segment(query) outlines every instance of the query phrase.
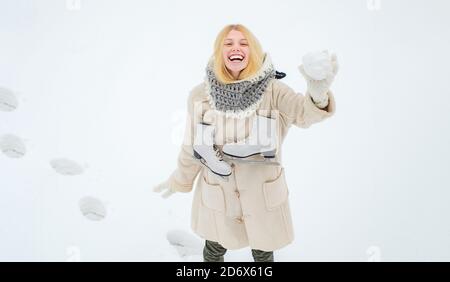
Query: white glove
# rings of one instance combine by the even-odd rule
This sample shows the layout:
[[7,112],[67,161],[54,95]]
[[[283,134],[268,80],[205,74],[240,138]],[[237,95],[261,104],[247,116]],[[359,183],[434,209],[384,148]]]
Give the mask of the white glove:
[[169,181],[164,181],[153,188],[153,191],[157,193],[164,191],[165,191],[162,195],[163,198],[166,199],[176,192],[170,186],[170,185]]
[[328,104],[328,97],[327,93],[338,71],[339,67],[337,60],[336,54],[329,55],[327,50],[321,52],[309,53],[303,57],[303,64],[298,67],[301,73],[307,82],[307,90],[314,102],[319,108],[325,108]]

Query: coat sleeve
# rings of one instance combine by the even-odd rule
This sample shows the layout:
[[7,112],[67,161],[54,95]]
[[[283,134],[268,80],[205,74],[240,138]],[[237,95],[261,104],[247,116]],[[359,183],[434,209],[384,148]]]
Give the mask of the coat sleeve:
[[169,179],[170,188],[178,192],[190,192],[193,188],[193,183],[201,168],[201,164],[193,158],[194,133],[196,116],[195,118],[195,94],[198,87],[191,90],[187,103],[188,113],[186,121],[183,143],[177,159],[177,168],[174,170]]
[[273,101],[272,99],[273,108],[277,109],[281,118],[281,123],[282,121],[287,128],[292,124],[302,128],[308,128],[313,124],[321,121],[335,114],[335,102],[333,93],[328,90],[329,104],[323,109],[317,107],[312,100],[312,99],[308,92],[304,95],[299,93],[295,93],[289,86],[279,81],[275,81],[273,85]]

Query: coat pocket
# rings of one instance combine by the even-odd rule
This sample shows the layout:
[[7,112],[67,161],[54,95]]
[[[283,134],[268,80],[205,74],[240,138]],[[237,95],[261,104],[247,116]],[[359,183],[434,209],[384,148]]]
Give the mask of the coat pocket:
[[218,184],[209,184],[203,176],[202,179],[202,187],[201,191],[202,201],[203,205],[208,208],[219,212],[225,212],[225,200],[224,193],[222,187]]
[[279,175],[275,180],[267,181],[263,183],[263,191],[267,209],[269,210],[273,210],[277,208],[286,202],[288,198],[289,193],[285,178],[284,172],[284,168],[282,168]]

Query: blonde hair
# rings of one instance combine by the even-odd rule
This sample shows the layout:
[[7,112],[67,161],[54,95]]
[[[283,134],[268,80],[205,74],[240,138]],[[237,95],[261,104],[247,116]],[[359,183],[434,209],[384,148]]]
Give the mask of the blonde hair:
[[217,79],[221,82],[226,84],[231,82],[236,81],[226,67],[225,63],[222,56],[223,48],[225,38],[231,30],[236,30],[242,32],[247,40],[250,52],[250,55],[248,59],[248,64],[246,68],[241,71],[237,80],[241,80],[246,78],[252,75],[258,71],[263,64],[264,57],[264,53],[260,44],[256,37],[252,34],[250,30],[244,26],[240,24],[231,24],[224,27],[219,33],[216,38],[214,45],[214,71]]

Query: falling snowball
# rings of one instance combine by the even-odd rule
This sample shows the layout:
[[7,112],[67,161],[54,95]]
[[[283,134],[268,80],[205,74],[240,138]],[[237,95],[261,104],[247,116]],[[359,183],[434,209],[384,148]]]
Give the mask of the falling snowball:
[[7,112],[15,110],[18,106],[18,101],[14,92],[6,88],[0,87],[0,110],[3,111]]
[[98,221],[103,220],[106,216],[106,209],[103,203],[98,199],[91,197],[88,196],[83,198],[79,201],[79,205],[81,213],[88,219],[94,221]]
[[331,59],[327,51],[322,51],[320,52],[311,52],[305,55],[302,60],[303,62],[303,66],[305,73],[315,80],[323,80],[332,72],[332,68]]
[[181,230],[172,230],[167,233],[167,239],[171,245],[175,247],[180,257],[183,257],[195,255],[202,255],[203,246],[202,242],[197,238],[189,233]]
[[7,156],[11,158],[20,158],[24,156],[26,152],[26,149],[22,139],[14,135],[8,134],[7,135],[3,135],[0,140],[0,148],[3,153]]
[[63,175],[77,175],[82,174],[84,170],[83,167],[74,161],[64,158],[60,158],[58,159],[54,159],[50,161],[50,165],[52,166],[55,171]]

